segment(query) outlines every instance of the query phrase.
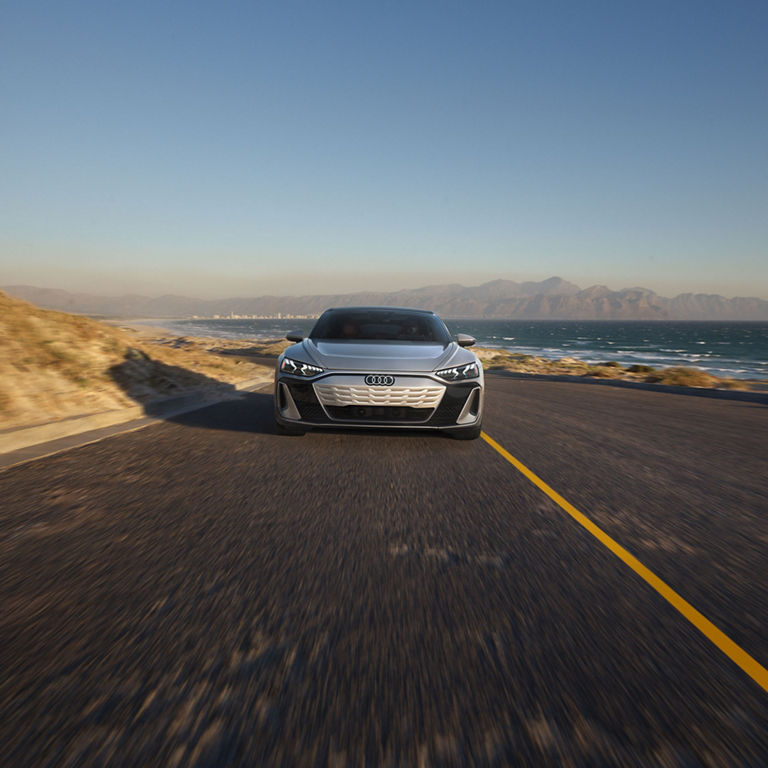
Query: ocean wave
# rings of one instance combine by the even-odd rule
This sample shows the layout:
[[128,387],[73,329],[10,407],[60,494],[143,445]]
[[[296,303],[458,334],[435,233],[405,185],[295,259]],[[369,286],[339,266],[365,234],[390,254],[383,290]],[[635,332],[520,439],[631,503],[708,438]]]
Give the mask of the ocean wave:
[[749,369],[741,368],[732,368],[714,367],[707,370],[713,372],[717,372],[727,374],[740,374],[749,373]]

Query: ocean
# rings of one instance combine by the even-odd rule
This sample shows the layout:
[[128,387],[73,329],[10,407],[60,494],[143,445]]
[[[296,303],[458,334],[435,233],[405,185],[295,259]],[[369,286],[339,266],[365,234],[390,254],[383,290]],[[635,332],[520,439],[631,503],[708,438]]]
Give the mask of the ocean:
[[[477,339],[478,345],[555,359],[567,356],[590,363],[616,361],[624,365],[647,364],[656,367],[683,366],[699,368],[721,377],[752,379],[768,379],[768,322],[665,322],[475,320],[447,320],[446,324],[452,333],[469,333]],[[180,335],[203,336],[230,339],[262,339],[283,337],[288,330],[310,331],[314,320],[266,319],[195,319],[183,320],[153,321]]]

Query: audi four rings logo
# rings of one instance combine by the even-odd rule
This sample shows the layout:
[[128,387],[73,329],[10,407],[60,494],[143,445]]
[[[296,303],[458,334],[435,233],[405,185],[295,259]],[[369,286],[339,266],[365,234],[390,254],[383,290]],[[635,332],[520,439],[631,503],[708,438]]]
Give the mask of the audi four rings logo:
[[391,386],[394,384],[395,380],[393,376],[381,375],[367,375],[364,380],[367,385],[372,386]]

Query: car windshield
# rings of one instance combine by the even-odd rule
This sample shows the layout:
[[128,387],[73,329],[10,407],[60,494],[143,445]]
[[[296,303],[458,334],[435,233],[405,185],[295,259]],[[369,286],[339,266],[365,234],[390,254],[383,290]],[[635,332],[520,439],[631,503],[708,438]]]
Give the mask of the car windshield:
[[333,310],[325,312],[318,320],[310,334],[310,338],[317,340],[355,340],[372,341],[372,340],[439,343],[444,346],[450,342],[450,335],[441,320],[432,314],[412,312],[405,310],[364,309],[362,310]]

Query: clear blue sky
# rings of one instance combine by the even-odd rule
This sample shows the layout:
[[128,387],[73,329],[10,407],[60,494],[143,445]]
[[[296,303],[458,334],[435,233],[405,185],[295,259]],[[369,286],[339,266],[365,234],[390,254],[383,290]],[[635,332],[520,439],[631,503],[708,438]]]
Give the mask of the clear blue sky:
[[643,0],[505,2],[420,0],[280,2],[46,2],[5,0],[0,8],[0,284],[23,282],[53,287],[226,295],[409,287],[452,280],[472,285],[492,278],[541,279],[557,274],[578,284],[643,285],[668,295],[685,290],[768,296],[768,2]]

